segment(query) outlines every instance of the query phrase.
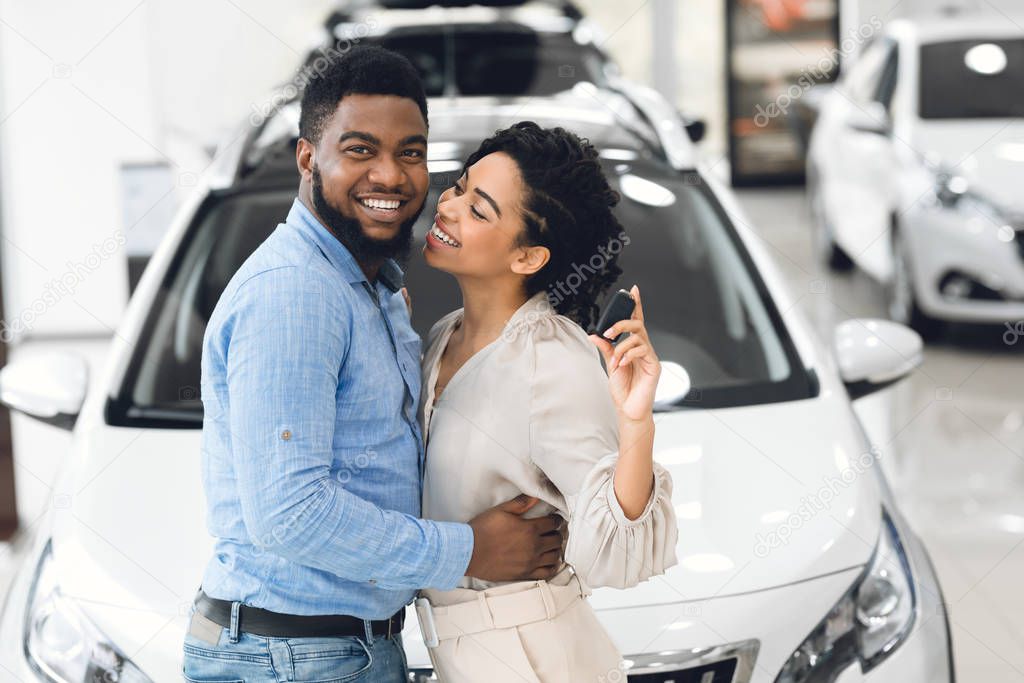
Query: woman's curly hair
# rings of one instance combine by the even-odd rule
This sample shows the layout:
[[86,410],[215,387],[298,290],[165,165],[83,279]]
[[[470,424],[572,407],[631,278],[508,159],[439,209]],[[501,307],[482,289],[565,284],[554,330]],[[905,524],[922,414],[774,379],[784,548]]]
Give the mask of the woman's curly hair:
[[549,301],[557,312],[568,317],[588,331],[597,321],[601,296],[617,281],[622,272],[617,263],[617,255],[629,240],[611,209],[619,202],[619,194],[610,188],[599,163],[597,149],[586,140],[560,127],[546,129],[531,121],[524,121],[494,133],[466,160],[465,169],[491,153],[502,152],[510,156],[518,167],[524,186],[522,211],[525,227],[519,238],[519,246],[544,246],[551,254],[549,263],[526,280],[527,296],[547,290]]

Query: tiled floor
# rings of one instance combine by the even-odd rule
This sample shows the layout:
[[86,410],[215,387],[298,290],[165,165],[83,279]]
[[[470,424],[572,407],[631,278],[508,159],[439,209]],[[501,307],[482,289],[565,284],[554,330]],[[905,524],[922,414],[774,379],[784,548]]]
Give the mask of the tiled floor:
[[[926,347],[924,364],[910,379],[878,397],[864,399],[858,409],[876,442],[887,444],[891,457],[882,461],[901,507],[930,551],[940,577],[952,620],[956,665],[959,682],[1024,682],[1024,337],[1012,346],[1002,340],[1006,327],[954,327],[943,341]],[[824,340],[838,321],[855,316],[884,316],[884,297],[881,288],[860,273],[827,273],[812,257],[809,226],[802,190],[740,191],[740,201],[759,235],[765,240],[802,307]],[[819,281],[827,282],[823,293]]]

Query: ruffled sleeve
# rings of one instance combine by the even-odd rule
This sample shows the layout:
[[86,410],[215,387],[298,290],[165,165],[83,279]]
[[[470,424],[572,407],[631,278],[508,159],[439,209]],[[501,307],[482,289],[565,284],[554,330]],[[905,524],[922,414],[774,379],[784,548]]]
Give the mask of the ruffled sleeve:
[[672,481],[669,473],[655,462],[653,492],[642,514],[636,520],[627,519],[614,492],[613,478],[618,458],[617,418],[598,352],[581,328],[569,319],[552,315],[533,322],[530,336],[534,354],[531,391],[530,446],[532,460],[563,497],[568,515],[568,542],[565,557],[587,586],[626,588],[657,575],[676,564],[677,527],[672,502]]
[[617,454],[613,453],[602,458],[587,475],[579,493],[566,499],[572,511],[569,523],[569,537],[565,557],[589,587],[628,588],[663,572],[676,563],[677,526],[672,503],[672,480],[668,472],[658,463],[654,464],[654,490],[642,514],[636,520],[629,520],[622,511],[614,491],[613,480]]

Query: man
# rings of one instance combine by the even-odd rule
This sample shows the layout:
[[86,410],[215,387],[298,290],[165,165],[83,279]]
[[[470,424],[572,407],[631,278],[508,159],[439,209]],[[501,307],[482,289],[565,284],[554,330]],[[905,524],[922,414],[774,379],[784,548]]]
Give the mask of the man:
[[307,86],[303,96],[296,158],[301,175],[299,194],[286,220],[246,261],[226,288],[212,316],[204,339],[202,392],[204,404],[203,460],[209,531],[216,537],[215,551],[205,571],[185,645],[185,676],[196,681],[350,680],[397,683],[408,680],[400,635],[405,607],[418,587],[453,588],[464,574],[495,581],[550,577],[559,564],[562,540],[559,518],[523,519],[534,499],[514,499],[463,524],[419,520],[423,450],[418,418],[420,345],[400,290],[402,273],[392,258],[409,252],[412,226],[423,207],[429,184],[426,162],[427,110],[423,87],[412,65],[404,58],[379,48],[356,48]]

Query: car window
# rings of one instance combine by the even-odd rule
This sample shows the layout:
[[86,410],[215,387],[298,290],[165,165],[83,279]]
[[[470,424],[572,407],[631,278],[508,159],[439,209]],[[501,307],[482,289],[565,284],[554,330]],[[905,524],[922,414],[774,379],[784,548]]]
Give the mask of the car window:
[[890,55],[895,50],[895,45],[892,40],[885,38],[880,38],[871,42],[864,50],[840,84],[843,91],[856,103],[863,104],[873,101],[877,98],[883,75]]
[[970,40],[943,42],[924,45],[920,48],[919,101],[919,112],[922,119],[946,119],[999,117],[1014,118],[1024,116],[1024,40]]
[[873,99],[885,106],[888,111],[891,108],[893,97],[897,87],[898,80],[899,52],[898,48],[894,45],[889,51],[882,69],[876,91]]
[[[684,404],[696,407],[731,406],[807,398],[812,390],[778,314],[723,211],[697,174],[654,173],[609,161],[606,171],[623,198],[616,210],[627,236],[606,246],[606,253],[619,252],[623,275],[617,286],[627,288],[635,283],[641,288],[651,339],[662,359],[678,363],[688,370],[694,387]],[[200,364],[203,333],[217,300],[233,273],[287,214],[295,191],[261,191],[212,196],[198,213],[158,294],[121,388],[111,402],[107,417],[116,423],[155,423],[173,426],[197,426],[201,421]],[[432,213],[426,210],[414,229],[416,244],[405,270],[413,302],[413,325],[423,336],[439,318],[459,306],[459,293],[453,277],[427,267],[420,253]],[[428,205],[456,178],[452,172],[433,177]],[[586,276],[587,264],[580,264],[581,278]]]
[[603,83],[602,58],[593,47],[577,44],[569,35],[556,33],[549,34],[511,25],[503,27],[443,26],[426,32],[422,28],[396,29],[379,38],[366,39],[407,56],[420,73],[428,98],[448,95],[489,96],[549,95],[567,90],[579,82]]

